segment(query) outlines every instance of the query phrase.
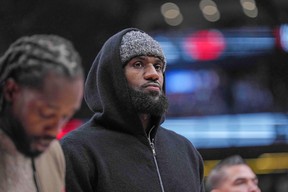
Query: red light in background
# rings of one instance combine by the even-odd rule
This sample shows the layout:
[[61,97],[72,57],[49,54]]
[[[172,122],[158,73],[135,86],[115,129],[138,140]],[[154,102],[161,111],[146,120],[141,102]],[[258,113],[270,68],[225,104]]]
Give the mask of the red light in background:
[[59,140],[65,135],[69,132],[77,128],[84,123],[83,122],[83,121],[79,119],[73,119],[71,120],[65,125],[61,131],[57,136],[58,141]]
[[206,61],[218,59],[223,52],[226,47],[225,39],[224,38],[221,32],[216,30],[201,30],[203,31],[198,31],[194,33],[190,36],[185,39],[184,46],[185,51],[195,60]]

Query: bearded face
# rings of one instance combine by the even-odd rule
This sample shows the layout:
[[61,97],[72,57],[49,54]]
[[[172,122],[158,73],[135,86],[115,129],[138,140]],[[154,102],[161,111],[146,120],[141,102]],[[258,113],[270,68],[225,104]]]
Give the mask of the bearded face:
[[[32,148],[32,143],[41,138],[34,137],[27,134],[23,125],[20,121],[20,120],[16,118],[7,111],[4,118],[1,121],[1,126],[4,132],[10,137],[18,151],[22,153],[24,155],[28,157],[36,157],[40,155],[43,151]],[[51,139],[55,139],[53,138],[48,138]]]
[[166,111],[168,107],[168,103],[167,99],[163,93],[164,73],[163,71],[165,63],[159,58],[155,56],[136,56],[127,63],[124,68],[124,72],[129,86],[129,90],[133,105],[137,111],[137,113],[141,113],[159,116],[163,115]]
[[166,111],[168,107],[168,101],[167,97],[161,92],[159,95],[159,92],[154,91],[144,92],[140,90],[134,90],[133,88],[129,88],[130,94],[132,99],[132,103],[136,109],[138,113],[150,114],[151,115],[159,116],[163,115]]

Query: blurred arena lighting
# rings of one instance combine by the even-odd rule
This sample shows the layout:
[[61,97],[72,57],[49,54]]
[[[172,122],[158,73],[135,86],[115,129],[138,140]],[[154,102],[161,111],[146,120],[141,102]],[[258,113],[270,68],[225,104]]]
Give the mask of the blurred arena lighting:
[[179,47],[167,37],[161,35],[157,35],[156,37],[155,35],[155,39],[160,43],[163,50],[165,54],[167,61],[170,61],[166,64],[168,64],[174,63],[180,60],[181,54]]
[[186,38],[185,37],[184,44],[184,48],[187,53],[192,56],[193,59],[201,61],[214,60],[219,58],[222,54],[226,47],[225,40],[222,34],[219,30],[201,30],[192,34]]
[[244,14],[249,17],[254,18],[258,16],[258,9],[256,5],[256,2],[253,0],[240,0],[240,1]]
[[180,25],[181,24],[183,20],[183,16],[179,8],[175,3],[168,2],[161,5],[161,13],[164,18],[165,22],[169,25],[174,26]]
[[201,0],[199,4],[199,6],[205,19],[211,22],[215,22],[219,20],[220,18],[220,13],[217,6],[215,2],[211,0]]
[[255,113],[251,114],[223,115],[200,117],[167,118],[163,125],[166,128],[174,131],[179,134],[184,136],[192,142],[199,149],[227,148],[232,147],[246,147],[269,146],[277,143],[288,144],[288,131],[286,131],[288,126],[288,120],[284,113]]
[[[168,33],[162,33],[158,32],[154,36],[159,42],[163,48],[164,52],[167,57],[167,61],[169,65],[184,63],[191,64],[201,61],[210,61],[228,58],[246,57],[266,54],[268,53],[272,53],[276,46],[276,38],[274,32],[274,28],[264,26],[260,27],[246,27],[226,29],[219,29],[191,30],[182,31],[182,32],[176,31]],[[286,28],[282,26],[282,37],[283,39],[282,44],[286,42],[285,37],[288,38],[288,33]]]
[[280,43],[281,48],[286,52],[288,52],[288,24],[284,24],[280,26],[279,30],[279,34],[276,35],[279,35]]

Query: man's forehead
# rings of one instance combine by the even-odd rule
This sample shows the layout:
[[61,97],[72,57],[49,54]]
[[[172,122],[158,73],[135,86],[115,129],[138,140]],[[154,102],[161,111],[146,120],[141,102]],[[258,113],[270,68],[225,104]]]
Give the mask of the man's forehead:
[[228,167],[226,167],[226,171],[225,171],[227,175],[227,177],[233,178],[234,180],[238,178],[255,178],[256,176],[254,172],[253,172],[249,166],[242,164],[240,165],[236,165]]

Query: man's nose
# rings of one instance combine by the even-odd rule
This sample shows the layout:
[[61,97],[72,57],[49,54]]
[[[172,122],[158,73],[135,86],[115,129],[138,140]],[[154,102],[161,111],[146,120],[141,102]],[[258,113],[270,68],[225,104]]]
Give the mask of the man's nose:
[[157,71],[153,65],[152,64],[145,67],[145,73],[144,75],[145,79],[159,80],[157,79],[159,79],[159,75]]

